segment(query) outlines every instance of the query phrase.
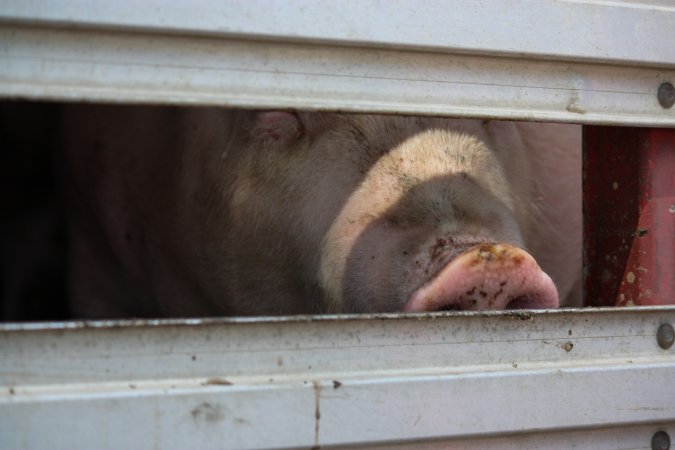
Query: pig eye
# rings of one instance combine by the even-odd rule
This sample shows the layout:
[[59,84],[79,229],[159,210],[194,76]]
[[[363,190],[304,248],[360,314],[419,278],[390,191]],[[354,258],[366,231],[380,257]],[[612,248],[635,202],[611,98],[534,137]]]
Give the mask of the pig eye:
[[297,113],[293,111],[280,111],[277,110],[273,111],[262,111],[258,113],[258,120],[270,123],[277,123],[282,124],[299,122],[299,117]]
[[264,112],[259,112],[256,121],[256,125],[262,132],[266,132],[279,138],[296,136],[302,133],[303,129],[300,119],[297,113],[290,111],[262,111]]

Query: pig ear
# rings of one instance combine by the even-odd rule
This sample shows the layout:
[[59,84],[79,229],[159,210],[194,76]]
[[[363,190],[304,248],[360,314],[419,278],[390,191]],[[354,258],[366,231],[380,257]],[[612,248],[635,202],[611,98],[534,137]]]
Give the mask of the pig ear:
[[256,122],[256,131],[260,133],[263,138],[278,142],[286,142],[286,141],[299,138],[304,133],[304,127],[297,113],[286,111],[262,111],[257,113]]

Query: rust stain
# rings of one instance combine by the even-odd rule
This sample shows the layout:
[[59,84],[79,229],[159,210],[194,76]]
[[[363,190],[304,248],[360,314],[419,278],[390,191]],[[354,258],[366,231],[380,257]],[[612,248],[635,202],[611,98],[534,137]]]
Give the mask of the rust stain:
[[587,112],[586,110],[575,103],[570,103],[566,108],[568,112],[579,114],[586,114]]
[[208,423],[215,423],[223,420],[225,416],[224,413],[219,405],[215,405],[207,402],[203,402],[191,410],[190,414],[195,421],[204,421]]
[[572,342],[569,341],[565,343],[559,346],[567,352],[570,352],[573,348],[574,346]]
[[209,378],[201,385],[232,385],[233,383],[225,379],[221,378],[213,377],[215,378]]
[[321,412],[320,411],[320,403],[321,385],[319,381],[314,381],[313,383],[315,394],[315,434],[314,445],[311,449],[319,449],[320,447],[319,441]]
[[512,311],[507,311],[502,315],[506,318],[515,320],[528,321],[533,321],[534,317],[532,313],[524,311],[518,311],[514,310]]

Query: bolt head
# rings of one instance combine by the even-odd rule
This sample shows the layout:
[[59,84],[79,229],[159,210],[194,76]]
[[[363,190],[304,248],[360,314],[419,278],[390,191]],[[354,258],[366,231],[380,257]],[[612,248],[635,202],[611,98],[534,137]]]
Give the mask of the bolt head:
[[651,442],[651,446],[652,450],[670,450],[670,439],[668,433],[664,431],[657,431],[653,436]]
[[662,349],[667,350],[672,346],[675,341],[675,331],[672,325],[668,324],[662,324],[659,328],[657,332],[657,340],[658,344]]
[[668,109],[672,107],[675,103],[675,87],[671,83],[665,82],[660,85],[657,94],[657,96],[659,103],[663,108]]

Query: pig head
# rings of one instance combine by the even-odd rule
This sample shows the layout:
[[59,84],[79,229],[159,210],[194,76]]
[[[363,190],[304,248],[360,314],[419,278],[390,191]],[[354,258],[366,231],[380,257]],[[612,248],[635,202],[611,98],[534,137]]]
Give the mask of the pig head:
[[577,126],[436,118],[271,111],[262,112],[199,108],[96,106],[68,106],[64,112],[63,174],[68,208],[70,252],[70,294],[74,315],[90,317],[143,317],[418,311],[557,307],[561,299],[577,304],[581,271],[580,130]]

